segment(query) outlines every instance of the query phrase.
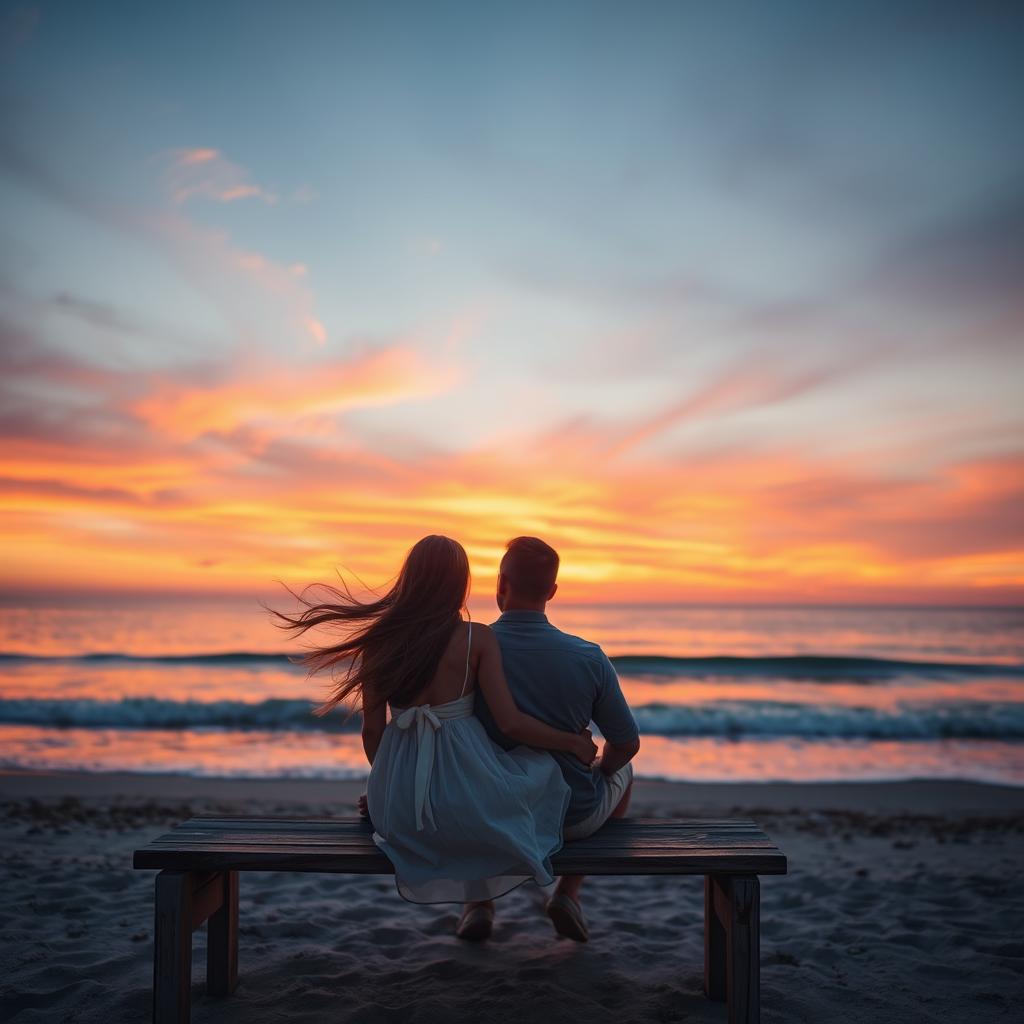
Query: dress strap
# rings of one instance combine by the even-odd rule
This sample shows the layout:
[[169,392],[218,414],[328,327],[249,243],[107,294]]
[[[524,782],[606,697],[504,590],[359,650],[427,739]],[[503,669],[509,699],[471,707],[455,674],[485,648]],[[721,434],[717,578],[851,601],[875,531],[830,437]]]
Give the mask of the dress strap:
[[460,698],[464,695],[466,686],[468,682],[470,665],[470,656],[472,625],[472,619],[468,624],[467,651],[464,678],[462,689],[460,692]]

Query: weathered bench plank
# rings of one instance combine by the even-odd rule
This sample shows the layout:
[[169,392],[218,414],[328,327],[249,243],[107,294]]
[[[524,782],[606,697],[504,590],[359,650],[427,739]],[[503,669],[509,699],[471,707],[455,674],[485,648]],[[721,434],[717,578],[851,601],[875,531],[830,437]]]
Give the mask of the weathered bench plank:
[[[241,819],[202,817],[190,819],[135,853],[134,867],[182,870],[266,870],[345,873],[393,873],[392,865],[372,841],[372,827],[366,819]],[[733,873],[784,874],[787,861],[775,845],[752,821],[656,821],[624,818],[611,820],[594,836],[567,844],[551,861],[556,874],[674,874]]]
[[[210,994],[229,995],[236,987],[238,956],[238,872],[250,870],[391,875],[394,866],[372,841],[372,827],[366,818],[322,818],[201,816],[187,820],[134,853],[133,864],[138,869],[157,869],[153,1020],[181,1024],[190,1020],[191,932],[209,920],[207,977]],[[567,843],[551,860],[555,874],[620,875],[705,875],[705,992],[710,999],[727,1001],[729,1024],[755,1024],[759,1019],[759,874],[785,874],[787,859],[755,822],[745,819],[680,820],[624,818],[610,820],[592,837]]]

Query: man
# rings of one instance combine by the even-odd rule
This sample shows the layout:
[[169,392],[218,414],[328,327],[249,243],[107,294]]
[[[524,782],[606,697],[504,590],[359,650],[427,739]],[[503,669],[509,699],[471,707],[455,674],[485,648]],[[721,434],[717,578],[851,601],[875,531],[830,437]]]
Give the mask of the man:
[[[640,747],[638,728],[622,693],[615,670],[599,646],[563,632],[550,624],[544,610],[556,592],[559,557],[554,549],[536,537],[518,537],[509,542],[499,570],[496,599],[501,615],[491,626],[500,645],[504,670],[512,696],[521,710],[557,728],[579,732],[593,721],[606,739],[601,756],[592,768],[568,754],[552,751],[572,792],[563,830],[564,841],[588,837],[612,817],[624,817],[630,798],[633,774],[630,762]],[[578,897],[584,876],[562,876],[546,908],[557,932],[576,941],[587,942],[588,930]],[[477,941],[491,934],[494,911],[493,900],[466,905],[456,931],[459,937]],[[516,744],[500,733],[478,688],[474,709],[493,740],[508,749]]]

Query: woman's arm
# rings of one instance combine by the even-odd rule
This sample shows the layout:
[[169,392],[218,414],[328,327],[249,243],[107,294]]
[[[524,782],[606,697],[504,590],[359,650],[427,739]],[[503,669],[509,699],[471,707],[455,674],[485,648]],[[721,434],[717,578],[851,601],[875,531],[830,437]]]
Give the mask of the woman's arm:
[[478,626],[474,633],[474,641],[479,645],[478,682],[498,729],[514,741],[551,750],[567,751],[574,754],[585,764],[592,764],[598,750],[587,729],[574,733],[557,729],[519,710],[508,688],[502,665],[500,648],[496,638],[490,628]]
[[372,765],[386,726],[386,701],[371,702],[364,690],[363,694],[362,727],[361,733],[363,746],[368,762]]

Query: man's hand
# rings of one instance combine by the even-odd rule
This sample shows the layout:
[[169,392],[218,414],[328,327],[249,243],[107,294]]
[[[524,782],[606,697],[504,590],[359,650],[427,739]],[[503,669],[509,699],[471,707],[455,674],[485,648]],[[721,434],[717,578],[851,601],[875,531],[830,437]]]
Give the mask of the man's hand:
[[576,747],[573,752],[582,763],[588,766],[592,764],[598,753],[598,748],[594,742],[589,728],[583,728],[580,732],[580,737]]
[[358,797],[357,805],[360,815],[363,816],[368,817],[368,812],[367,797],[365,793]]

